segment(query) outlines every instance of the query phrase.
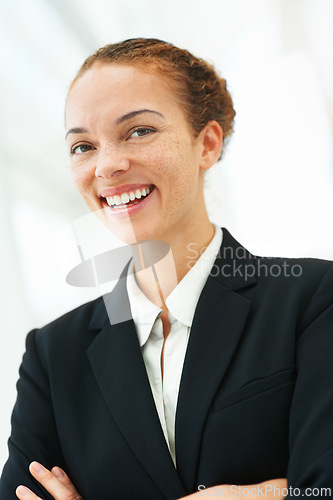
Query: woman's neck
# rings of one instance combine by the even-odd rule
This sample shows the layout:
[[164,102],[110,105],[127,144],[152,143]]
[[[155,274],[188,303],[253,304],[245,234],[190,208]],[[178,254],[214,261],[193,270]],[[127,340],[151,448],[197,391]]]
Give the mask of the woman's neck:
[[195,263],[212,240],[215,230],[213,225],[209,220],[207,214],[205,220],[197,221],[189,227],[185,227],[172,237],[169,235],[164,235],[170,249],[167,255],[152,266],[142,270],[142,253],[139,245],[139,251],[134,254],[134,267],[137,281],[139,286],[149,299],[164,310],[165,308],[165,301],[168,296]]

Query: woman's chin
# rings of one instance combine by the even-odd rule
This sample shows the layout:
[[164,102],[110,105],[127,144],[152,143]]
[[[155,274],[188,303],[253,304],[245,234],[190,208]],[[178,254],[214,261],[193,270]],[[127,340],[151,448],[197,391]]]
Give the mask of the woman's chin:
[[156,213],[159,209],[156,205],[156,190],[154,189],[152,193],[147,196],[142,202],[135,205],[127,210],[122,207],[110,206],[104,202],[102,208],[94,209],[90,207],[108,230],[113,233],[116,238],[127,244],[134,244],[140,241],[144,240],[161,239],[160,229],[162,225],[160,221],[156,220]]
[[151,221],[143,221],[133,220],[130,218],[122,218],[120,219],[112,217],[108,212],[100,211],[103,212],[98,215],[101,220],[108,230],[112,232],[114,236],[124,243],[128,244],[128,245],[137,243],[144,240],[149,240],[158,239],[160,238],[156,238],[156,232],[152,228]]

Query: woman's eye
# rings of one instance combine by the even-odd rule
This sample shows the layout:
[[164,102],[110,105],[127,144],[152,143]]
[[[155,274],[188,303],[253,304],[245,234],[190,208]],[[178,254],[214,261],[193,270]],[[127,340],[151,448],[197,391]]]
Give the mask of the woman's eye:
[[149,134],[153,132],[154,132],[154,130],[150,128],[138,128],[140,129],[136,129],[130,136],[131,137],[141,137]]
[[87,144],[80,144],[82,145],[75,146],[71,149],[71,153],[72,155],[77,154],[83,154],[92,149],[92,146]]

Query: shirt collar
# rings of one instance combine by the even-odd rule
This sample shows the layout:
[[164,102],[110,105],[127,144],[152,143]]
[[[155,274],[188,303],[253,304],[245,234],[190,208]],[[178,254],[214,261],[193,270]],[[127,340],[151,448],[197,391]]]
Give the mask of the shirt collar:
[[139,341],[140,347],[144,345],[148,339],[150,332],[155,321],[162,311],[160,308],[149,300],[138,285],[135,277],[133,259],[130,263],[128,271],[126,284],[132,317],[135,324]]
[[[166,303],[168,309],[173,316],[179,321],[189,327],[191,327],[195,311],[199,298],[216,258],[222,243],[222,229],[214,224],[215,229],[215,233],[212,240],[190,270],[177,285],[167,298]],[[195,247],[191,247],[193,258],[195,258]]]
[[[209,275],[218,253],[221,246],[223,234],[221,228],[214,224],[215,232],[213,238],[207,247],[193,266],[166,299],[166,304],[169,311],[170,320],[174,321],[177,320],[189,327],[191,327],[195,311],[200,295]],[[126,284],[132,315],[137,331],[140,346],[142,347],[147,341],[153,325],[156,319],[162,311],[159,307],[152,303],[146,296],[139,287],[135,278],[133,261],[131,261],[128,271]],[[197,250],[192,246],[188,251],[192,253],[194,260],[197,256]]]

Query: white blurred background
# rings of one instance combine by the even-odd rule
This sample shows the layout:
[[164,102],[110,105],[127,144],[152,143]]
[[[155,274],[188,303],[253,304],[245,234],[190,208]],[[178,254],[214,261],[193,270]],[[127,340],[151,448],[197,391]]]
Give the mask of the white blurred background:
[[214,221],[229,228],[233,235],[253,252],[262,255],[303,256],[333,259],[332,217],[333,213],[333,1],[328,0],[170,0],[166,2],[149,0],[0,0],[0,128],[0,231],[1,313],[0,366],[1,372],[0,469],[7,457],[6,443],[10,430],[10,414],[16,398],[15,386],[27,332],[33,327],[40,326],[78,305],[99,295],[99,290],[72,288],[65,284],[65,274],[79,258],[74,245],[67,247],[70,225],[89,212],[71,185],[64,139],[64,103],[68,86],[84,59],[102,45],[137,36],[154,37],[169,41],[213,62],[228,82],[237,112],[235,133],[222,161],[214,167],[207,181],[207,202]]

